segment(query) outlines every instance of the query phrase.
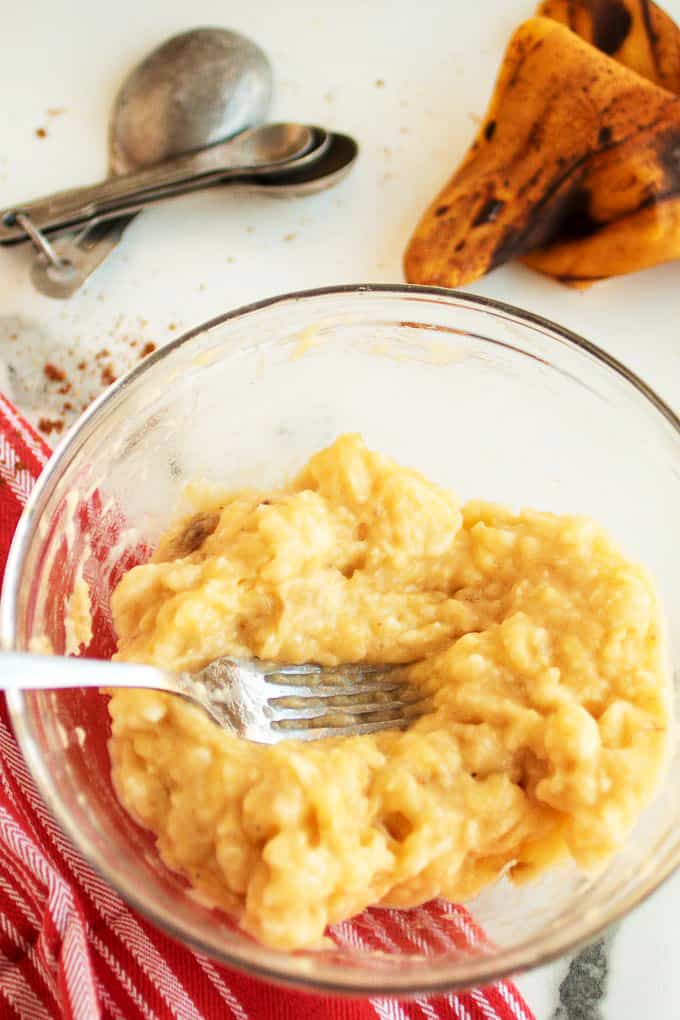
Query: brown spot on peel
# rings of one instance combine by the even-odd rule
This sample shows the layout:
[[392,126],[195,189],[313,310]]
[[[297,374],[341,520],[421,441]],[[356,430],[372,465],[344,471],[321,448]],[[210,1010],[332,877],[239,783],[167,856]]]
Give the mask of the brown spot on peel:
[[590,10],[593,24],[593,42],[595,46],[609,55],[616,53],[625,42],[631,29],[632,17],[625,4],[619,0],[590,0],[587,4]]
[[492,197],[485,202],[480,211],[473,221],[473,226],[477,227],[487,223],[494,222],[505,206],[505,201]]

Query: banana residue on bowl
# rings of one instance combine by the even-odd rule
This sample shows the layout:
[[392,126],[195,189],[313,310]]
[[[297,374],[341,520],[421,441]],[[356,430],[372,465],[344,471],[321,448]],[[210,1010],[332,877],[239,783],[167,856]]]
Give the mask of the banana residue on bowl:
[[565,859],[595,869],[621,846],[656,786],[664,762],[670,713],[658,601],[647,573],[622,555],[601,528],[587,518],[508,509],[479,501],[464,504],[416,472],[368,450],[359,436],[348,434],[312,457],[291,485],[272,492],[241,491],[201,507],[198,516],[180,521],[161,541],[152,562],[129,570],[114,592],[112,604],[121,658],[191,671],[224,654],[289,662],[412,662],[409,679],[431,697],[432,709],[407,731],[266,746],[249,743],[219,729],[198,709],[161,692],[119,690],[111,697],[113,777],[124,807],[156,834],[163,861],[186,876],[199,895],[237,914],[244,929],[265,943],[285,950],[320,945],[326,927],[377,903],[408,907],[438,896],[465,901],[503,874],[520,883]]

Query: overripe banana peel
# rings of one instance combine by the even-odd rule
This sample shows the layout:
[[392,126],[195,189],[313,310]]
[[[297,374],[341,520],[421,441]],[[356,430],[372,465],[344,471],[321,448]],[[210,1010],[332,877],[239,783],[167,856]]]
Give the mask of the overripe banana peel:
[[582,38],[640,75],[669,91],[680,94],[680,31],[671,18],[651,0],[546,0],[538,6],[537,14],[557,20],[568,27]]
[[[607,227],[582,238],[558,238],[546,248],[524,257],[526,265],[576,286],[587,286],[603,276],[622,275],[680,257],[680,133],[669,143],[671,150],[660,156],[669,176],[675,175],[675,187],[662,188],[648,204],[633,215],[609,218]],[[547,0],[539,8],[539,13],[563,22],[585,39],[640,75],[676,94],[680,94],[680,31],[671,18],[654,3],[642,0]],[[633,159],[623,150],[615,156],[623,174],[633,170]],[[605,164],[598,172],[605,174],[609,168]]]
[[408,281],[455,287],[473,280],[513,257],[523,257],[534,268],[577,286],[680,256],[680,99],[629,70],[553,19],[535,17],[520,26],[509,44],[487,115],[462,165],[424,214],[405,252],[405,271]]

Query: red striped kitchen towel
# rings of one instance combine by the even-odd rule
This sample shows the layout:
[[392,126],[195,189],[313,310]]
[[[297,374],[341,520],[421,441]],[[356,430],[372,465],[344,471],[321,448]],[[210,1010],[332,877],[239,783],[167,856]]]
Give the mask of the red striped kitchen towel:
[[[36,790],[15,741],[4,702],[0,696],[0,1017],[4,1020],[97,1020],[104,1017],[113,1020],[211,1020],[222,1017],[237,1020],[298,1020],[431,1020],[534,1020],[512,983],[502,982],[484,989],[412,1001],[379,999],[353,1000],[333,999],[285,990],[227,969],[168,938],[135,912],[85,863],[57,827]],[[0,581],[14,528],[24,503],[49,454],[49,449],[0,393]],[[437,900],[419,909],[419,948],[434,950],[483,938],[465,910]],[[362,916],[361,926],[342,925],[348,937],[388,951],[398,945],[413,948],[395,911],[372,911]]]

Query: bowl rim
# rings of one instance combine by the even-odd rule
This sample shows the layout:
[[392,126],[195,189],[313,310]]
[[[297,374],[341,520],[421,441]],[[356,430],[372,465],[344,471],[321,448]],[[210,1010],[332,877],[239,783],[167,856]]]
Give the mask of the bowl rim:
[[[8,709],[18,743],[39,792],[61,828],[89,865],[132,907],[173,938],[242,972],[306,991],[351,996],[393,996],[408,997],[437,994],[493,983],[512,974],[538,967],[581,948],[644,901],[666,881],[680,865],[680,848],[667,856],[658,870],[619,902],[616,907],[594,922],[586,915],[543,937],[538,945],[524,944],[502,951],[502,965],[496,958],[480,956],[457,962],[458,976],[400,976],[368,981],[357,970],[318,963],[313,977],[301,969],[295,974],[279,965],[292,957],[262,946],[266,962],[248,961],[239,954],[206,941],[174,922],[172,916],[147,903],[125,879],[113,875],[83,838],[62,803],[38,749],[27,715],[24,692],[12,691],[7,694]],[[33,488],[16,529],[8,557],[0,607],[0,648],[15,648],[19,589],[26,556],[45,504],[64,470],[96,427],[100,415],[115,397],[160,361],[191,340],[224,323],[273,306],[341,295],[386,295],[402,299],[418,294],[440,303],[461,305],[529,325],[586,353],[634,388],[670,425],[680,439],[680,418],[658,394],[626,365],[587,339],[547,318],[502,301],[438,287],[403,284],[368,283],[319,287],[271,296],[218,315],[169,341],[117,380],[97,398],[59,442]]]

